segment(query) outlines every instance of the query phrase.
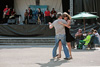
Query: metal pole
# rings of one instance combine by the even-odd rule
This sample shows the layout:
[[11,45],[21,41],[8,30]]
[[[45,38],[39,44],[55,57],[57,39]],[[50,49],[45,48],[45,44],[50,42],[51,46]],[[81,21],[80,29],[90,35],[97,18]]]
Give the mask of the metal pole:
[[[73,0],[70,0],[70,15],[73,16]],[[70,24],[74,24],[72,19],[71,21],[72,23]]]
[[83,18],[84,26],[84,34],[85,32],[85,17]]
[[73,16],[73,0],[70,0],[70,15]]

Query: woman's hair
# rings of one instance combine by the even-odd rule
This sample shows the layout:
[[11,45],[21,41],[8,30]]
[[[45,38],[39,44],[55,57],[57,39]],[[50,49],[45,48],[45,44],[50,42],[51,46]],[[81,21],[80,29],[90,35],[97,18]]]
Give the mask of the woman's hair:
[[40,8],[37,9],[42,10]]
[[63,18],[66,17],[68,17],[69,20],[71,20],[71,17],[68,13],[64,12],[63,14]]
[[95,33],[97,33],[97,30],[94,30]]
[[41,11],[41,9],[39,7],[38,9]]

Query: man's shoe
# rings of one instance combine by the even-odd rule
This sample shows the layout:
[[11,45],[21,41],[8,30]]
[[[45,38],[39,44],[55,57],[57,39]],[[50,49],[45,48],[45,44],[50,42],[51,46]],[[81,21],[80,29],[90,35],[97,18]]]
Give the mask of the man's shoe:
[[53,61],[59,61],[61,59],[57,57],[52,58],[55,60]]
[[70,60],[72,58],[63,58],[66,60]]

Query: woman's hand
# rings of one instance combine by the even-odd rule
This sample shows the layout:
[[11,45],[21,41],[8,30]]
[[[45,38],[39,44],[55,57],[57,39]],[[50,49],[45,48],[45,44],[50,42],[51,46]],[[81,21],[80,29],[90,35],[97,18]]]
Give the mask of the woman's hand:
[[68,26],[69,30],[71,27],[72,26]]

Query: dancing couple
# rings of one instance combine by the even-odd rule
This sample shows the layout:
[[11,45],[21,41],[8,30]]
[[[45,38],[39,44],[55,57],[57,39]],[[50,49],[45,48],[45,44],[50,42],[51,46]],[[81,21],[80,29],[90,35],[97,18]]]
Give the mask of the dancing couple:
[[[53,48],[53,57],[55,59],[55,58],[58,58],[58,59],[61,58],[61,50],[62,50],[62,46],[63,46],[63,49],[65,54],[65,58],[64,58],[65,60],[69,60],[72,59],[72,54],[71,54],[71,41],[74,41],[74,38],[73,38],[70,33],[70,30],[69,29],[72,27],[70,25],[71,24],[71,21],[70,22],[71,18],[69,14],[67,14],[65,11],[63,15],[61,13],[57,14],[57,18],[59,18],[52,23],[49,22],[49,27],[51,30],[54,27],[56,32],[56,36],[55,36],[55,47]],[[59,45],[59,54],[57,54],[57,49]],[[66,47],[66,41],[67,41],[68,48]],[[63,19],[64,18],[64,19]],[[69,50],[68,50],[69,49]]]

